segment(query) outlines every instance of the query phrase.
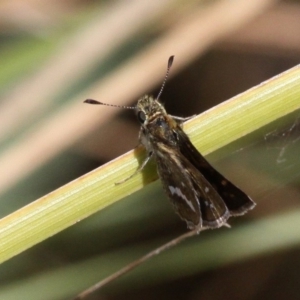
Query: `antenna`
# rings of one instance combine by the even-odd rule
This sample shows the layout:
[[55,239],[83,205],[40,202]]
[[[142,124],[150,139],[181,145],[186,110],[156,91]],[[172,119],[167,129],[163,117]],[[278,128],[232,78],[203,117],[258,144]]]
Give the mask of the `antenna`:
[[[85,103],[97,105],[102,105],[114,107],[120,108],[131,109],[135,110],[135,107],[130,106],[126,106],[110,104],[105,103],[92,99],[87,99],[83,102]],[[168,61],[166,74],[164,78],[163,82],[157,97],[156,99],[158,100],[161,95],[167,80],[170,70],[174,60],[174,55],[173,55],[169,57]]]
[[128,106],[116,105],[104,103],[93,99],[87,99],[83,102],[86,103],[91,104],[102,105],[114,107],[120,108],[131,109],[135,109],[135,107]]
[[159,100],[160,97],[165,86],[170,70],[174,60],[174,55],[173,55],[169,57],[168,61],[166,74],[164,79],[160,90],[156,99]]

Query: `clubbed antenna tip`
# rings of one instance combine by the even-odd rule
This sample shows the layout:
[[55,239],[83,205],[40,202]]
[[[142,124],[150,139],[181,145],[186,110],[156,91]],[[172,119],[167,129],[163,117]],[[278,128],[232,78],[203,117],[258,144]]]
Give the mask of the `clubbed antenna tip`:
[[100,102],[93,99],[87,99],[83,102],[85,103],[92,104],[96,104],[100,105],[104,104]]
[[169,57],[168,62],[166,74],[164,79],[160,90],[156,99],[159,100],[159,99],[161,95],[167,80],[170,70],[171,67],[173,63],[174,59],[174,55],[173,55]]
[[168,62],[168,67],[166,68],[170,69],[173,63],[174,59],[174,55],[173,55],[169,57]]

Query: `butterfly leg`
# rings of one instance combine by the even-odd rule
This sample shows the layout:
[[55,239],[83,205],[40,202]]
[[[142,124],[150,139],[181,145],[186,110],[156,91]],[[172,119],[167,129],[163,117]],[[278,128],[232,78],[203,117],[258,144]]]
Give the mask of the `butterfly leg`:
[[174,119],[180,122],[184,122],[191,119],[197,115],[193,115],[188,117],[181,117],[170,115],[168,116],[170,116]]
[[150,152],[147,156],[142,163],[134,173],[128,177],[120,181],[115,183],[115,185],[118,185],[125,182],[129,180],[142,171],[152,156],[153,152]]

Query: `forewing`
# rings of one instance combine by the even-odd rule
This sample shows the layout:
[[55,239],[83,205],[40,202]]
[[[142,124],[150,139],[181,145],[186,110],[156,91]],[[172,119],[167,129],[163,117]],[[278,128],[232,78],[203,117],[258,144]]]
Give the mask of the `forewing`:
[[189,228],[192,229],[196,227],[200,229],[204,227],[211,228],[222,227],[230,215],[222,199],[213,187],[197,169],[179,152],[177,148],[168,148],[165,144],[159,146],[158,154],[156,157],[158,172],[164,188],[168,195],[176,211],[182,219],[186,221]]
[[194,192],[192,183],[186,171],[183,167],[175,153],[169,154],[171,153],[164,154],[161,152],[159,153],[166,156],[164,158],[160,155],[156,155],[155,159],[156,159],[158,173],[162,183],[163,187],[169,198],[176,212],[182,219],[186,221],[189,228],[191,229],[195,227],[202,227],[202,220],[201,216],[200,205],[196,195]]
[[[194,190],[199,200],[202,218],[202,226],[208,228],[217,228],[223,226],[226,222],[230,215],[229,211],[225,203],[213,186],[206,179],[193,165],[190,165],[191,172],[190,173],[190,177],[194,187]],[[191,163],[188,161],[189,165]]]
[[254,208],[255,204],[250,197],[224,177],[209,164],[193,145],[186,134],[185,134],[181,128],[178,128],[177,132],[178,136],[178,140],[180,151],[184,157],[186,157],[189,161],[206,179],[215,189],[224,201],[226,205],[229,210],[231,215],[236,216],[245,214],[250,209]]

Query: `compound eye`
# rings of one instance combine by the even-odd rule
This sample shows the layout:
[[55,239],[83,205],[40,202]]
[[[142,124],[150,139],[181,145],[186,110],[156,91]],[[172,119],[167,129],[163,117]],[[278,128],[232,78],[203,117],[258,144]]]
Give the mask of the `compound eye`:
[[145,122],[146,118],[146,116],[144,112],[143,111],[139,111],[137,115],[137,117],[140,123],[143,124]]

